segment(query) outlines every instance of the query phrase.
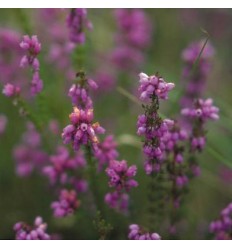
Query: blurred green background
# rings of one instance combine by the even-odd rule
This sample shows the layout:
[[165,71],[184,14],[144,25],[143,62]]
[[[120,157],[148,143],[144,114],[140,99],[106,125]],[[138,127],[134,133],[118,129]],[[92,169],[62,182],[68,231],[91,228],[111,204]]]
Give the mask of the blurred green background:
[[[220,171],[232,169],[232,153],[231,140],[232,136],[231,113],[232,100],[231,96],[232,68],[231,52],[232,46],[232,10],[222,9],[145,9],[153,27],[152,44],[146,51],[146,61],[142,68],[147,74],[159,72],[168,81],[173,81],[177,85],[168,102],[162,105],[162,112],[172,119],[180,110],[178,95],[182,88],[180,81],[183,65],[181,59],[181,51],[191,42],[207,38],[201,29],[207,30],[210,35],[210,40],[216,51],[213,62],[213,68],[208,80],[204,96],[211,97],[215,100],[215,105],[220,107],[220,121],[208,124],[208,147],[200,157],[202,175],[190,183],[190,193],[185,199],[185,220],[182,226],[183,230],[181,239],[201,239],[210,221],[217,218],[221,209],[232,200],[232,176],[225,181],[222,177]],[[30,178],[18,178],[15,173],[15,164],[12,154],[12,149],[20,143],[21,135],[25,130],[25,119],[20,117],[16,108],[12,105],[11,101],[0,94],[0,113],[9,117],[6,131],[0,138],[0,235],[0,239],[14,239],[14,233],[12,229],[14,223],[21,220],[31,223],[37,215],[41,215],[48,224],[49,233],[60,233],[62,239],[94,239],[98,237],[92,223],[94,216],[85,212],[85,207],[81,208],[74,217],[69,217],[62,220],[57,220],[51,215],[50,202],[56,198],[49,188],[46,179],[35,173]],[[128,223],[145,223],[146,201],[146,194],[148,179],[144,172],[142,164],[143,160],[140,148],[142,144],[137,142],[136,131],[136,123],[138,114],[142,112],[142,108],[115,89],[111,91],[94,96],[95,117],[107,130],[107,134],[114,134],[119,144],[120,159],[127,159],[129,164],[135,164],[139,167],[137,178],[140,185],[137,189],[132,190],[131,196],[132,204],[131,215],[125,217],[105,207],[105,215],[107,220],[114,228],[109,238],[116,239],[126,239]],[[44,81],[45,89],[46,107],[49,118],[58,120],[62,129],[68,122],[68,115],[71,111],[71,103],[67,96],[67,90],[70,85],[62,74],[44,59],[48,48],[45,41],[50,40],[49,33],[49,25],[38,18],[38,10],[2,9],[0,13],[0,28],[9,28],[17,30],[23,35],[28,30],[38,35],[44,48],[40,56],[41,66],[41,74]],[[88,40],[85,61],[85,69],[90,76],[98,66],[99,59],[96,54],[107,53],[114,45],[113,35],[116,29],[115,21],[112,9],[89,9],[88,15],[94,26],[93,31],[88,33]],[[120,75],[116,85],[128,89],[133,95],[138,85],[138,79],[124,75]],[[107,189],[107,179],[104,173],[98,175],[99,185],[103,197]],[[57,137],[58,142],[62,143],[61,138]],[[132,138],[136,136],[136,142]]]

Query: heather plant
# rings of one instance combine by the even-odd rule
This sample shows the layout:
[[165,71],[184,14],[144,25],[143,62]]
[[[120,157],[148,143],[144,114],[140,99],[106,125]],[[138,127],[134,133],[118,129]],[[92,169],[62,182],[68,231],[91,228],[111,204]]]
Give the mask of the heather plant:
[[[219,181],[216,168],[226,167],[230,171],[230,142],[231,128],[229,124],[230,114],[226,105],[213,90],[219,79],[221,84],[224,78],[219,69],[214,72],[213,59],[219,54],[209,33],[199,31],[203,41],[192,42],[196,37],[188,38],[191,44],[185,49],[186,42],[181,42],[174,64],[167,50],[171,51],[174,47],[162,47],[159,34],[163,23],[148,10],[138,9],[124,9],[110,10],[104,14],[109,22],[102,22],[101,10],[73,9],[42,9],[40,10],[15,10],[14,15],[16,26],[0,28],[0,77],[2,94],[0,100],[3,107],[0,116],[0,132],[2,153],[0,170],[7,175],[2,181],[7,193],[0,189],[4,205],[0,207],[4,229],[3,238],[23,240],[74,239],[119,239],[142,240],[179,239],[231,239],[232,226],[230,189]],[[98,45],[106,40],[108,47],[99,50]],[[112,42],[108,42],[108,28],[112,29]],[[181,62],[180,55],[184,63],[181,74],[177,64]],[[218,212],[226,205],[218,218]],[[207,211],[214,205],[213,211]],[[178,69],[172,70],[175,65]]]

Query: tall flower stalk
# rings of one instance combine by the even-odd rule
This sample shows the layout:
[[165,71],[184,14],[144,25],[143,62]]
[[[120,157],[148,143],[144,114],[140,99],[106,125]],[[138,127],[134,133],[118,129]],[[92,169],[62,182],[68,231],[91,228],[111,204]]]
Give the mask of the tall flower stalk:
[[163,191],[163,171],[162,164],[165,158],[165,145],[163,139],[164,135],[168,132],[169,128],[173,126],[174,122],[168,119],[162,119],[159,114],[159,103],[161,99],[168,99],[168,92],[173,89],[174,85],[173,83],[167,83],[163,78],[158,75],[148,76],[144,73],[140,73],[140,84],[139,88],[140,98],[143,101],[145,101],[146,105],[142,105],[144,109],[144,114],[139,116],[137,126],[138,127],[137,134],[144,137],[143,149],[146,159],[144,166],[146,174],[151,175],[151,181],[149,187],[148,199],[150,204],[148,211],[149,213],[149,224],[150,228],[158,227],[158,220],[162,215],[158,210],[163,210],[164,198],[162,193]]

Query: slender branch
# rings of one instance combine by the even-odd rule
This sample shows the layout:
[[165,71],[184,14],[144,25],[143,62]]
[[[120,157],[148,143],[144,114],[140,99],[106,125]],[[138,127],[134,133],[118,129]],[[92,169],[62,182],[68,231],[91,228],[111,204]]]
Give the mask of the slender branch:
[[119,86],[115,89],[119,92],[119,93],[126,97],[133,102],[140,106],[141,106],[141,104],[139,100],[133,95],[129,92],[123,88]]
[[190,78],[193,74],[194,76],[195,71],[199,64],[200,59],[206,46],[208,42],[210,37],[208,32],[205,30],[201,28],[202,32],[204,32],[207,36],[207,37],[200,51],[200,52],[197,57],[192,67],[192,68],[191,72],[189,76]]
[[225,165],[231,168],[232,168],[232,162],[217,151],[211,146],[207,145],[209,146],[206,146],[206,148],[207,152],[211,155],[217,160],[221,162]]

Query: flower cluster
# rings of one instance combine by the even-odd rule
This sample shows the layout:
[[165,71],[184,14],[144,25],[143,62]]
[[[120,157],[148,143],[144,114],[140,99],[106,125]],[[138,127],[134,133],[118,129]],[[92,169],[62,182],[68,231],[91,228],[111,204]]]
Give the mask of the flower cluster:
[[49,234],[48,235],[46,231],[47,229],[47,224],[43,222],[43,220],[40,216],[36,217],[34,222],[34,226],[32,227],[27,224],[23,222],[19,222],[14,225],[14,230],[16,233],[16,240],[50,240],[51,238]]
[[198,150],[200,151],[204,148],[206,140],[205,135],[204,125],[207,120],[216,120],[219,118],[219,114],[218,116],[219,109],[217,107],[213,106],[213,100],[211,99],[202,100],[204,99],[199,99],[195,101],[193,108],[186,108],[182,109],[181,113],[185,116],[194,120],[196,120],[195,121],[191,137],[191,149],[194,151]]
[[215,120],[219,119],[219,118],[218,114],[219,110],[217,107],[213,106],[213,100],[209,98],[210,99],[202,100],[204,99],[199,99],[195,102],[194,107],[195,108],[184,108],[181,113],[185,116],[192,118],[198,119],[204,122],[208,120]]
[[226,208],[222,210],[220,215],[220,219],[216,220],[212,222],[211,223],[209,227],[210,232],[214,234],[215,235],[215,239],[220,240],[231,240],[232,238],[231,229],[232,231],[232,203],[230,203]]
[[2,92],[6,97],[15,97],[19,95],[21,91],[21,88],[18,86],[13,85],[13,84],[8,83],[4,85]]
[[115,14],[118,28],[121,32],[118,33],[117,36],[118,41],[122,42],[126,42],[131,45],[137,47],[142,48],[140,49],[147,47],[150,41],[151,37],[151,28],[150,23],[144,12],[142,10],[136,9],[131,10],[125,9],[117,9],[116,11],[115,9]]
[[91,89],[96,90],[98,87],[97,83],[91,79],[87,78],[86,77],[84,72],[78,72],[76,75],[76,83],[72,85],[69,91],[68,95],[72,100],[73,105],[83,109],[89,109],[93,107],[92,99],[90,98],[89,93],[89,89]]
[[33,73],[31,84],[31,91],[32,95],[35,95],[42,91],[43,86],[43,82],[40,77],[39,71],[40,69],[40,65],[39,61],[37,57],[41,50],[41,45],[36,35],[31,36],[30,38],[28,35],[25,35],[22,42],[20,43],[20,47],[28,53],[22,57],[20,64],[21,67],[29,67],[32,69]]
[[172,202],[174,207],[179,207],[180,198],[182,193],[181,189],[188,184],[189,181],[186,169],[184,155],[183,156],[185,147],[183,142],[186,142],[188,139],[188,134],[185,129],[181,128],[176,121],[174,125],[170,128],[169,129],[163,137],[162,139],[165,145],[166,155],[167,159],[169,156],[170,160],[167,164],[167,171],[169,178],[169,179],[172,183],[171,192],[171,196]]
[[52,202],[51,207],[53,209],[53,213],[55,217],[64,217],[71,214],[80,206],[80,202],[77,198],[77,195],[75,191],[73,190],[67,191],[69,190],[63,189],[60,191],[59,200],[59,201]]
[[149,20],[146,16],[143,10],[135,9],[127,10],[129,9],[117,9],[115,12],[115,16],[118,30],[115,37],[116,43],[116,48],[112,52],[112,60],[116,66],[123,70],[127,69],[133,70],[139,66],[144,59],[143,49],[147,47],[151,40],[151,26]]
[[[106,173],[110,180],[109,182],[109,186],[115,188],[115,192],[114,193],[110,193],[105,196],[105,201],[107,202],[110,207],[124,205],[128,200],[124,192],[128,192],[131,188],[136,187],[138,186],[138,182],[133,179],[132,178],[136,175],[137,169],[138,168],[134,165],[128,167],[127,163],[125,160],[119,161],[115,160],[111,160],[107,169],[106,168]],[[123,210],[121,209],[116,209],[119,210]],[[121,203],[124,202],[124,204]],[[125,207],[122,208],[125,209]],[[118,204],[115,203],[117,202]]]
[[[181,100],[182,106],[186,107],[191,106],[193,100],[202,96],[203,91],[205,87],[206,81],[211,68],[212,67],[211,60],[214,54],[214,49],[210,43],[207,43],[203,50],[204,41],[199,41],[201,42],[196,42],[192,43],[184,50],[182,54],[182,58],[185,63],[185,66],[183,70],[183,81],[186,83],[185,88],[185,92],[184,96]],[[193,67],[198,57],[199,55],[200,57],[197,68],[193,73]]]
[[96,158],[98,162],[98,167],[101,171],[104,165],[108,165],[111,160],[115,160],[118,156],[118,153],[116,149],[117,145],[112,135],[108,135],[100,144],[99,142],[98,148],[95,152],[94,155]]
[[165,154],[165,144],[163,138],[165,136],[166,136],[169,130],[173,125],[175,123],[171,120],[167,119],[162,120],[157,114],[153,114],[148,111],[146,115],[141,115],[138,117],[137,128],[138,126],[137,134],[141,136],[144,136],[146,140],[145,140],[144,144],[143,151],[147,159],[144,166],[147,174],[151,174],[153,171],[158,172],[160,171],[162,161],[163,161]]
[[161,238],[159,234],[154,232],[155,233],[150,233],[143,230],[142,229],[139,225],[135,224],[131,224],[129,227],[129,231],[128,238],[131,240],[160,240]]
[[43,169],[43,174],[47,176],[49,180],[51,185],[59,184],[63,185],[70,184],[76,186],[77,190],[81,191],[86,189],[86,184],[88,183],[84,180],[83,180],[76,175],[77,170],[82,168],[85,167],[86,163],[84,156],[81,150],[76,153],[74,157],[71,157],[68,151],[68,149],[60,145],[57,149],[57,154],[50,156],[50,161],[52,165],[45,166]]
[[128,209],[129,201],[129,195],[127,193],[123,193],[116,191],[112,192],[110,192],[105,195],[105,203],[111,208],[123,213],[127,213]]
[[16,171],[17,175],[23,177],[31,175],[31,173],[35,170],[41,172],[42,168],[46,164],[48,160],[48,156],[41,148],[41,139],[40,134],[36,131],[34,126],[32,123],[28,123],[26,132],[23,134],[22,139],[22,143],[14,148],[14,152],[13,154],[16,164]]
[[70,13],[67,18],[67,25],[69,29],[69,35],[70,41],[77,44],[81,44],[85,43],[86,36],[85,38],[85,32],[84,32],[86,28],[90,30],[92,29],[92,24],[87,18],[87,10],[83,8],[81,8],[71,9]]
[[161,164],[164,158],[165,144],[162,138],[168,133],[169,129],[173,127],[174,123],[173,121],[168,119],[162,120],[158,114],[159,104],[159,99],[167,99],[169,91],[174,87],[174,83],[166,83],[161,77],[157,76],[150,76],[150,77],[143,73],[140,73],[140,87],[139,85],[140,98],[144,101],[151,101],[148,105],[144,106],[145,114],[139,116],[137,124],[137,134],[145,137],[143,151],[147,159],[144,166],[147,174],[151,174],[153,171],[158,172],[160,171]]
[[109,185],[110,187],[114,187],[115,189],[119,191],[123,189],[124,189],[127,191],[129,191],[132,187],[136,187],[138,184],[134,179],[130,179],[136,175],[137,169],[135,165],[133,165],[129,167],[128,168],[127,163],[125,160],[119,161],[115,160],[111,160],[109,166],[106,170],[106,172],[109,178],[110,178]]
[[93,118],[93,110],[91,109],[85,110],[81,110],[74,106],[74,110],[69,116],[71,123],[70,125],[66,126],[63,130],[62,136],[64,144],[67,144],[72,143],[73,149],[78,151],[81,145],[86,145],[91,144],[94,150],[97,149],[98,139],[96,135],[99,134],[103,134],[105,130],[102,128],[98,122],[92,124]]
[[168,93],[173,89],[175,85],[173,83],[169,83],[165,82],[163,78],[158,76],[158,75],[149,76],[144,73],[140,73],[139,75],[140,79],[140,85],[138,90],[140,94],[140,99],[143,101],[149,100],[152,96],[156,96],[160,99],[167,99],[168,97]]
[[[178,125],[177,121],[175,121],[173,125],[169,129],[169,131],[165,133],[165,134],[162,138],[162,140],[165,144],[165,148],[167,153],[171,152],[174,150],[178,151],[177,150],[177,144],[178,146],[179,142],[186,141],[188,137],[188,134],[186,130],[182,128]],[[181,151],[175,155],[175,162],[179,163],[183,162],[183,156],[181,155]]]

